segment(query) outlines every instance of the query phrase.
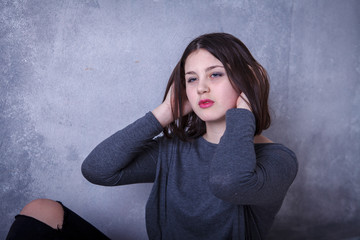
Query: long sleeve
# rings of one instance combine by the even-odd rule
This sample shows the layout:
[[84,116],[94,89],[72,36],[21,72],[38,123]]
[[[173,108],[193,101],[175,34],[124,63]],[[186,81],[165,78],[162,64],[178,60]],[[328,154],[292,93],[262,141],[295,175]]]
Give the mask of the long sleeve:
[[81,168],[84,177],[89,181],[95,184],[109,186],[146,182],[153,182],[155,177],[158,148],[157,141],[153,138],[160,133],[162,129],[160,124],[150,111],[143,117],[114,134],[96,146],[84,161]]
[[[254,116],[250,111],[243,109],[230,109],[226,115],[226,131],[221,139],[210,166],[210,187],[214,195],[221,199],[237,204],[246,205],[269,205],[280,202],[283,200],[288,189],[295,177],[297,172],[297,161],[294,153],[290,150],[280,144],[259,144],[254,145],[253,141],[255,129],[255,120]],[[256,146],[259,150],[255,151]]]

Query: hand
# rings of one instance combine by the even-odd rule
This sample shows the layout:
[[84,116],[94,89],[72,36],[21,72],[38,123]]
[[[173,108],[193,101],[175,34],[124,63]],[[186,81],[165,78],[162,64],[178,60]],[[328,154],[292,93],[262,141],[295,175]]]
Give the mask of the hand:
[[[173,87],[172,85],[163,103],[161,104],[155,109],[152,112],[157,119],[163,127],[167,126],[169,124],[174,121],[172,113],[172,111],[174,104],[175,100],[174,99]],[[191,106],[189,102],[186,97],[187,96],[184,96],[183,109],[183,116],[189,114],[192,110]]]
[[191,107],[190,103],[187,98],[187,96],[184,96],[183,107],[183,112],[182,116],[185,116],[193,111],[192,107]]
[[[172,84],[171,88],[170,88],[165,100],[165,101],[162,103],[166,105],[168,109],[172,112],[173,107],[175,103],[174,94],[174,89]],[[186,96],[187,95],[183,96],[183,112],[182,116],[184,116],[192,112],[192,108]]]
[[237,104],[237,108],[248,109],[246,110],[252,111],[251,108],[250,102],[249,101],[246,95],[242,92],[238,98],[237,101],[236,106]]

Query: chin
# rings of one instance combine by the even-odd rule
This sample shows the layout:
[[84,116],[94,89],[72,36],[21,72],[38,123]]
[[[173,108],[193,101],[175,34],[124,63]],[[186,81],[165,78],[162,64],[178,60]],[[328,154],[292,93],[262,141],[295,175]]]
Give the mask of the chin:
[[202,121],[210,123],[211,122],[221,122],[225,121],[225,115],[221,116],[217,116],[205,115],[204,117],[204,114],[200,115],[202,114],[197,114],[197,115]]
[[207,122],[214,122],[221,121],[225,120],[225,116],[226,112],[224,112],[218,109],[199,109],[201,108],[195,109],[193,108],[195,113],[202,121]]

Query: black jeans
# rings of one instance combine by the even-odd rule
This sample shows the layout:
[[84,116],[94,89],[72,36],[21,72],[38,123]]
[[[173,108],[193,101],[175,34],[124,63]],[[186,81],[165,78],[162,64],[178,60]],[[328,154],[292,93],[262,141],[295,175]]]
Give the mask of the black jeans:
[[39,240],[52,239],[56,240],[73,239],[89,239],[104,240],[109,238],[96,228],[88,222],[72,211],[64,206],[61,202],[59,202],[62,206],[64,210],[64,218],[63,225],[61,229],[55,229],[40,221],[34,218],[22,215],[17,215],[14,222],[11,227],[8,233],[6,240]]

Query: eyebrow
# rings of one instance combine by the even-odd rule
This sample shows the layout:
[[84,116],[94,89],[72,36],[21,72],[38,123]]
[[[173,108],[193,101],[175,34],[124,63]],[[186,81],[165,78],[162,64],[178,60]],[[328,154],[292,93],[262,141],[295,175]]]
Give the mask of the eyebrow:
[[[211,66],[205,69],[205,72],[207,72],[215,68],[219,67],[224,68],[224,66],[218,65],[213,65],[215,66]],[[185,75],[190,74],[197,74],[193,71],[188,71],[190,72],[186,72]]]

